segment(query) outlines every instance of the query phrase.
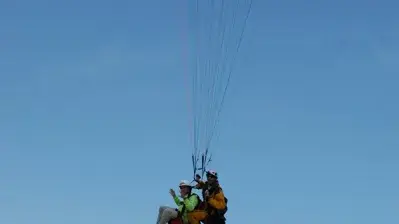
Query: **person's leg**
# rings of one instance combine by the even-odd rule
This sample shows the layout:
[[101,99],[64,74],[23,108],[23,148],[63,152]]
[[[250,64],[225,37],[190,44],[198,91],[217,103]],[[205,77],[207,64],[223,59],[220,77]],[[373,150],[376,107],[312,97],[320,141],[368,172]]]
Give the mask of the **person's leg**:
[[171,207],[165,206],[161,206],[160,205],[159,210],[157,221],[157,224],[160,224],[160,222],[162,215],[165,210],[166,209]]
[[164,208],[159,221],[158,224],[166,224],[172,219],[177,218],[178,214],[178,212],[173,208],[168,207]]
[[202,221],[206,219],[207,213],[205,211],[201,210],[195,210],[197,211],[190,212],[186,215],[189,215],[187,216],[190,224],[200,224],[200,221]]

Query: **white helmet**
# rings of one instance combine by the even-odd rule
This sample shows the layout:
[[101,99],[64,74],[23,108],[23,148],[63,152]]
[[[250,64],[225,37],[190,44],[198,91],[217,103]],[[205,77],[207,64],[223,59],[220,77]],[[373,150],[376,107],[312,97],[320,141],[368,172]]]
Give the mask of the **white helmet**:
[[179,186],[180,187],[192,187],[190,182],[187,180],[181,180]]
[[218,173],[214,170],[208,170],[207,173],[207,175],[210,175],[216,177],[214,178],[218,178]]

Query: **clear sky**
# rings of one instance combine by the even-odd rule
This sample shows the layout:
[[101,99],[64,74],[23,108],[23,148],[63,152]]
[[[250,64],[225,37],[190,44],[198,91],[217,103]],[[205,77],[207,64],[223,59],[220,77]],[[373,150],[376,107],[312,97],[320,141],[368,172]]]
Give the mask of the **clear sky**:
[[[60,1],[0,0],[0,224],[138,224],[155,223],[158,205],[174,204],[167,191],[182,179],[190,179],[192,145],[189,140],[189,116],[184,76],[186,63],[184,59],[185,38],[184,27],[186,16],[183,0],[109,1],[78,0]],[[220,124],[220,137],[215,146],[216,154],[211,168],[218,170],[230,206],[228,224],[257,223],[290,224],[399,224],[399,103],[399,25],[398,2],[393,0],[368,1],[352,0],[321,1],[311,0],[305,1],[257,0],[254,6]]]

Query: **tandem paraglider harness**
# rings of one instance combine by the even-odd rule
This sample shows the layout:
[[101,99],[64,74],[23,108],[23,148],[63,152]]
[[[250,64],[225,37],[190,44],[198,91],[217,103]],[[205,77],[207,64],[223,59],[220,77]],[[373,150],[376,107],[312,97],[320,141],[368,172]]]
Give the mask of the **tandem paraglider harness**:
[[[227,206],[228,200],[225,196],[225,201],[226,205],[225,209],[221,210],[216,209],[209,206],[206,206],[206,201],[202,201],[200,197],[197,194],[193,193],[190,196],[190,197],[195,195],[198,199],[198,203],[194,210],[204,210],[209,214],[213,214],[208,216],[207,216],[206,220],[202,221],[203,223],[210,224],[225,224],[226,220],[225,215],[228,209]],[[182,215],[185,211],[185,206],[183,202],[182,207],[183,205],[182,210],[180,213],[177,208],[176,210],[178,213],[178,217],[168,222],[168,224],[184,224],[182,219]]]

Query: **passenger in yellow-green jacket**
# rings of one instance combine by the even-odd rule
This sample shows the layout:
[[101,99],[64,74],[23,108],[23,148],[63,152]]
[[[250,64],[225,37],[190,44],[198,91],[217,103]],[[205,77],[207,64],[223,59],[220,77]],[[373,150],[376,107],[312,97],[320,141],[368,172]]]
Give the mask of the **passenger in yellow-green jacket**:
[[180,200],[175,194],[173,198],[175,202],[178,207],[178,212],[182,219],[185,224],[189,224],[187,216],[187,213],[191,212],[195,209],[196,209],[200,202],[200,199],[198,195],[194,193],[192,193],[192,187],[188,181],[182,181],[179,186],[180,190],[181,197],[184,200]]
[[192,187],[189,182],[184,180],[180,182],[179,186],[180,190],[180,196],[182,200],[177,196],[173,189],[170,189],[170,193],[174,200],[177,206],[177,209],[171,208],[172,207],[161,206],[159,212],[157,224],[165,224],[169,222],[174,219],[181,219],[184,224],[189,224],[187,217],[187,213],[192,211],[197,208],[198,204],[199,204],[200,200],[198,195],[192,193]]

